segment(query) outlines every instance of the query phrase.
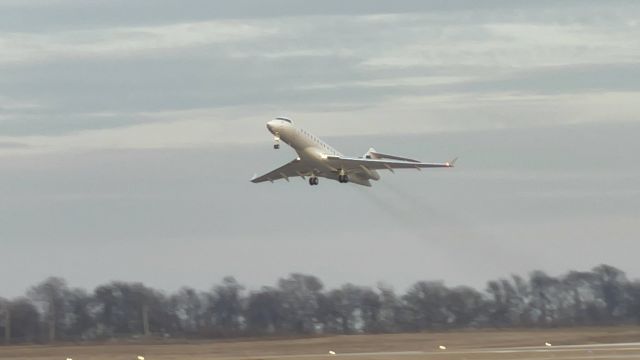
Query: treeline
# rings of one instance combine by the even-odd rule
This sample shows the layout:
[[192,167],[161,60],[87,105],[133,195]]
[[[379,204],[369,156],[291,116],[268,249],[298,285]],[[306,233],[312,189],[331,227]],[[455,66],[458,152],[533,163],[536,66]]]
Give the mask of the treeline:
[[114,282],[98,286],[91,292],[69,287],[64,279],[52,277],[32,287],[25,296],[11,300],[0,299],[0,334],[6,343],[94,340],[150,336],[168,338],[209,338],[258,336],[410,332],[464,328],[547,327],[631,324],[640,321],[640,281],[629,281],[624,272],[611,266],[602,265],[586,272],[570,272],[559,277],[552,277],[541,271],[535,271],[525,278],[517,276],[490,281],[482,292],[470,287],[448,287],[440,281],[419,281],[402,294],[397,294],[393,289],[382,286],[375,288],[346,284],[336,289],[325,289],[318,277],[295,273],[279,280],[275,286],[249,292],[232,277],[228,277],[208,291],[185,288],[170,294],[148,287],[140,283]]

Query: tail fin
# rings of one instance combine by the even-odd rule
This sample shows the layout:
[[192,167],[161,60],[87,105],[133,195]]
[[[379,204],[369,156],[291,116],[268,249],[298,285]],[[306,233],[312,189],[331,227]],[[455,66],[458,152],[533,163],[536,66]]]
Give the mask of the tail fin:
[[376,150],[374,148],[370,148],[364,155],[363,158],[370,159],[376,159],[375,155],[373,154],[376,154]]

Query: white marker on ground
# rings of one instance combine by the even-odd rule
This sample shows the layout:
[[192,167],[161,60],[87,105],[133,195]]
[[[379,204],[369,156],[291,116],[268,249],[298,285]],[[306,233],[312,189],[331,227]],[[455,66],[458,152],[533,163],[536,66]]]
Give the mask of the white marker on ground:
[[441,350],[445,350],[448,348],[446,346],[440,345],[439,348]]
[[336,352],[335,352],[331,350],[329,352],[330,355],[336,355]]

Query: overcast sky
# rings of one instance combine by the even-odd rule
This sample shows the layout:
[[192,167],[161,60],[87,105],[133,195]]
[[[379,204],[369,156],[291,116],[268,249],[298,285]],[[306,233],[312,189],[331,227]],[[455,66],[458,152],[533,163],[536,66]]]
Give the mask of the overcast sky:
[[[348,281],[368,286],[382,280],[402,291],[416,280],[445,280],[449,285],[468,284],[482,289],[488,279],[541,269],[555,275],[571,269],[587,270],[601,263],[617,266],[634,278],[640,277],[640,168],[637,157],[640,152],[640,3],[636,1],[412,1],[195,0],[0,0],[0,296],[12,297],[51,274],[88,289],[110,280],[140,281],[171,292],[184,284],[205,290],[228,274],[252,288],[270,284],[293,271],[315,274],[331,287]],[[460,157],[457,169],[387,173],[371,189],[325,181],[313,189],[302,181],[250,184],[251,175],[272,170],[296,156],[288,147],[274,152],[265,121],[283,114],[348,155],[361,155],[370,147],[431,162]]]

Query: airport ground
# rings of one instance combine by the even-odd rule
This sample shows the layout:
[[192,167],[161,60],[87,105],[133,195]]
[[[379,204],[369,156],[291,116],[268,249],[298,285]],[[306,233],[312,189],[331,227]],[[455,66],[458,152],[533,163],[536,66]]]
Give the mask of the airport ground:
[[141,355],[147,360],[260,360],[301,359],[312,360],[334,358],[389,360],[530,360],[548,359],[561,360],[602,359],[640,359],[640,327],[613,327],[607,328],[550,329],[526,330],[476,330],[411,334],[333,336],[284,339],[253,339],[158,343],[145,344],[141,343],[66,344],[51,346],[42,345],[22,346],[0,346],[0,359],[64,360],[68,358],[76,360],[135,360]]

